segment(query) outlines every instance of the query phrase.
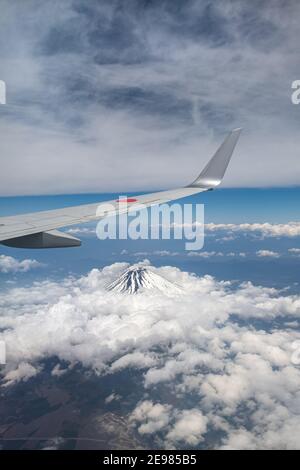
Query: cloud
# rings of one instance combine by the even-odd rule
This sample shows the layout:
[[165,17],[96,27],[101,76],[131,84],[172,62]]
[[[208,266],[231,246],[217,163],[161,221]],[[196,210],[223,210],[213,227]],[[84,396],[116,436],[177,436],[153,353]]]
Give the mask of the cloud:
[[57,377],[59,377],[65,374],[70,368],[71,367],[63,368],[60,364],[56,364],[58,365],[55,365],[51,372],[51,375]]
[[134,424],[141,435],[148,434],[152,434],[163,431],[166,433],[166,447],[171,448],[176,447],[179,443],[192,446],[195,446],[201,442],[207,429],[208,419],[197,409],[179,410],[168,405],[163,405],[159,403],[154,403],[148,399],[139,403],[130,415],[130,422]]
[[[132,2],[125,9],[122,1],[95,2],[88,5],[82,0],[55,1],[55,8],[45,2],[29,0],[24,3],[2,0],[0,37],[1,77],[7,84],[7,105],[1,108],[0,124],[2,143],[1,193],[5,195],[97,191],[143,190],[187,183],[207,160],[228,130],[238,125],[246,128],[224,182],[225,186],[297,185],[298,147],[296,138],[298,126],[298,107],[291,104],[291,82],[298,78],[299,69],[295,40],[298,34],[299,5],[292,0],[283,6],[278,0],[274,5],[266,1],[250,3],[225,1],[218,5],[210,0],[188,1],[174,9],[173,1],[148,3]],[[281,164],[285,154],[285,165]]]
[[289,252],[296,255],[300,255],[300,248],[291,248],[287,250],[289,251],[287,252]]
[[[251,234],[255,236],[259,235],[264,238],[273,237],[277,238],[284,237],[288,237],[292,238],[296,237],[300,237],[300,222],[293,221],[285,224],[272,224],[268,222],[262,223],[245,223],[241,224],[225,223],[217,224],[219,223],[208,223],[203,226],[206,233],[215,233],[224,232],[229,235],[219,238],[219,240],[226,241],[231,241],[235,239],[236,235],[240,233]],[[67,231],[74,234],[79,234],[88,236],[96,233],[94,227],[73,227]],[[153,253],[163,256],[165,254],[175,255],[178,254],[166,250],[160,251],[158,250]],[[293,248],[288,251],[296,253],[299,248]],[[137,254],[146,255],[148,252],[135,253]],[[197,222],[191,224],[194,225],[199,223]],[[186,225],[192,226],[190,224],[182,224]]]
[[126,354],[112,363],[110,370],[114,372],[115,371],[128,368],[130,367],[138,369],[139,368],[143,369],[154,366],[158,361],[153,357],[144,353],[138,352],[133,352],[135,353]]
[[191,446],[196,446],[204,439],[203,436],[206,433],[208,420],[199,409],[191,409],[189,410],[185,410],[180,413],[173,427],[169,432],[166,437],[171,444],[175,444],[181,442]]
[[246,253],[242,252],[231,252],[225,253],[227,252],[223,252],[209,251],[211,252],[205,251],[191,251],[189,252],[188,252],[187,256],[192,257],[200,257],[204,258],[219,257],[240,257],[244,258],[246,257]]
[[[134,296],[106,292],[105,287],[119,276],[127,267],[127,263],[116,263],[101,269],[93,269],[85,276],[52,281],[36,282],[27,288],[13,287],[2,293],[0,299],[0,339],[6,343],[7,363],[3,370],[2,384],[9,386],[38,374],[48,358],[55,357],[60,365],[52,370],[52,375],[59,375],[66,367],[78,364],[104,377],[127,369],[141,375],[141,394],[132,405],[130,413],[132,424],[142,436],[152,435],[164,447],[179,447],[183,445],[210,445],[216,448],[233,446],[263,448],[300,448],[296,437],[299,427],[295,418],[300,382],[300,370],[292,360],[294,350],[291,345],[300,338],[295,322],[300,318],[300,297],[246,282],[239,285],[234,282],[217,280],[210,276],[199,277],[169,266],[151,269],[171,282],[182,287],[182,291],[171,295],[150,291]],[[206,441],[208,435],[214,435],[214,441]],[[122,394],[117,385],[113,393]],[[164,391],[157,396],[157,387]]]
[[259,234],[264,237],[296,237],[300,236],[300,222],[290,222],[286,224],[272,224],[267,222],[265,223],[259,223],[227,224],[219,224],[211,223],[205,224],[205,231],[212,232],[224,231],[229,232],[241,232]]
[[96,228],[95,226],[93,227],[73,227],[65,231],[68,232],[68,233],[76,235],[87,236],[87,237],[92,236],[96,237]]
[[276,252],[269,250],[258,250],[256,253],[258,257],[275,258],[276,258],[280,257],[280,254]]
[[170,250],[155,250],[151,252],[149,252],[145,251],[132,253],[134,256],[139,257],[151,256],[151,255],[155,256],[166,257],[174,257],[182,255],[182,253],[169,251]]
[[17,367],[16,369],[9,371],[6,375],[6,380],[4,386],[8,386],[18,381],[24,380],[25,381],[33,377],[38,374],[41,370],[41,368],[32,366],[32,365],[26,362],[20,362]]
[[[156,250],[152,252],[137,252],[132,254],[136,257],[145,257],[145,256],[149,257],[153,256],[166,257],[174,257],[181,256],[185,255],[189,257],[198,257],[207,259],[213,257],[239,257],[246,258],[246,253],[242,252],[231,252],[225,253],[227,252],[205,251],[197,251],[177,252],[173,252],[168,250],[164,250],[158,251]],[[127,252],[124,254],[128,254]]]
[[108,404],[114,401],[119,401],[121,398],[121,396],[117,394],[113,393],[111,394],[105,398],[105,403]]
[[141,434],[152,434],[164,428],[168,425],[170,419],[169,414],[172,406],[167,405],[163,405],[158,403],[154,404],[151,400],[146,400],[141,403],[135,408],[130,417],[130,421],[138,424],[138,432]]
[[219,256],[223,257],[225,253],[212,251],[211,252],[203,251],[195,252],[197,251],[192,251],[188,253],[188,256],[193,257],[199,257],[208,258],[212,257]]
[[21,261],[17,260],[17,259],[10,256],[2,255],[0,255],[0,273],[8,273],[27,272],[31,270],[32,269],[38,268],[43,266],[43,264],[33,259],[25,259]]

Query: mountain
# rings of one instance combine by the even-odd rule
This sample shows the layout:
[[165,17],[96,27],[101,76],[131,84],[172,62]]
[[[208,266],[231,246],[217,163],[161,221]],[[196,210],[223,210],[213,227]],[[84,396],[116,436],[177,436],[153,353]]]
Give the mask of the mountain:
[[179,293],[182,291],[179,287],[167,280],[163,277],[155,273],[150,269],[144,266],[139,265],[135,265],[130,267],[117,279],[108,286],[107,285],[107,290],[116,292],[123,293],[135,294],[146,289],[149,290],[155,290],[163,292],[167,294],[172,293]]

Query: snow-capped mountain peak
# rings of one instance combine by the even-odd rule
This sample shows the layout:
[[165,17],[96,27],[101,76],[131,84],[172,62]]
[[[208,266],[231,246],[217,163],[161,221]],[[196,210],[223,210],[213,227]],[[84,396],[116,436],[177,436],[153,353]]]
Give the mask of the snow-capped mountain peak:
[[107,288],[108,291],[113,291],[123,293],[135,294],[146,289],[152,289],[164,292],[165,293],[173,293],[177,292],[180,293],[181,289],[163,277],[157,274],[147,267],[140,265],[135,265],[128,268],[120,277],[110,284]]

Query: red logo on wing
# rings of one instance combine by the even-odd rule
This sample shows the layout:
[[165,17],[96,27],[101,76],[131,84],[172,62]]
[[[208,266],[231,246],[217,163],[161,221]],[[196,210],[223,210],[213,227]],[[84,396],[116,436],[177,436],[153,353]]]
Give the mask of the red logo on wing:
[[137,199],[133,198],[122,198],[120,199],[119,199],[115,202],[121,203],[125,203],[123,202],[130,203],[137,202]]

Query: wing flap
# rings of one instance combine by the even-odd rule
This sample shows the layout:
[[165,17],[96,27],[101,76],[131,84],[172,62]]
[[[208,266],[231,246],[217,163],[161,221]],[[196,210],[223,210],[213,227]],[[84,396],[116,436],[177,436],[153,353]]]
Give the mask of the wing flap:
[[51,231],[45,232],[40,232],[15,238],[10,239],[2,242],[2,244],[10,247],[19,248],[50,248],[73,247],[81,245],[81,241],[77,238],[67,233],[62,232],[55,230]]

